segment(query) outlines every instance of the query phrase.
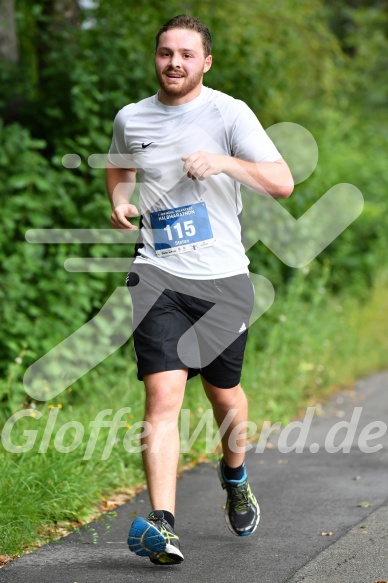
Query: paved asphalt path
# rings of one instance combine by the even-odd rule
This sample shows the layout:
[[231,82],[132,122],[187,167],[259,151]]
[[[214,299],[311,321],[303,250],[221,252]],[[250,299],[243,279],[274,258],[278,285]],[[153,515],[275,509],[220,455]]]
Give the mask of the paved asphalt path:
[[[141,493],[134,501],[117,509],[117,516],[108,529],[100,520],[90,525],[99,534],[94,544],[90,529],[84,529],[22,557],[0,570],[0,581],[12,583],[91,583],[169,582],[192,583],[371,583],[388,580],[388,433],[369,442],[369,446],[382,444],[380,451],[371,454],[360,451],[358,435],[369,423],[379,421],[388,423],[388,373],[380,373],[358,383],[354,389],[336,395],[315,415],[302,453],[279,451],[282,433],[272,436],[262,454],[251,450],[246,456],[251,485],[260,502],[262,519],[254,536],[240,538],[230,533],[225,524],[223,514],[224,494],[219,485],[214,464],[203,464],[188,472],[178,481],[177,530],[181,537],[185,561],[179,566],[157,567],[127,551],[126,538],[129,524],[137,514],[148,515],[149,507],[146,492]],[[362,407],[350,453],[326,451],[325,443],[337,424],[349,420]],[[345,437],[345,428],[333,443],[338,445]],[[298,429],[289,435],[289,445],[296,440]]]

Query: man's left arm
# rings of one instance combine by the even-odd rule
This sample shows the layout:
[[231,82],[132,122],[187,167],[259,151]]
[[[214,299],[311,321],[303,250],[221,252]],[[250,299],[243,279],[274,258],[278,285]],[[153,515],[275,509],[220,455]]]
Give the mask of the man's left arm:
[[254,191],[264,195],[280,198],[286,198],[290,196],[294,187],[293,179],[287,163],[281,158],[273,162],[252,162],[239,159],[229,155],[215,154],[203,151],[198,151],[186,157],[182,157],[182,161],[184,162],[183,171],[187,173],[189,178],[201,180],[204,180],[210,176],[224,173],[233,179]]

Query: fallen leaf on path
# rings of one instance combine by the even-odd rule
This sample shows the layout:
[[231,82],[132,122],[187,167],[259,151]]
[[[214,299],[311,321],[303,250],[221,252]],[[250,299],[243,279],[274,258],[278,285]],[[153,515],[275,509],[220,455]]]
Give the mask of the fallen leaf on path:
[[357,507],[367,508],[371,506],[372,506],[372,504],[366,501],[360,503],[359,504],[358,502]]
[[322,532],[320,533],[322,537],[323,536],[332,536],[333,534],[333,532],[329,531],[327,532]]

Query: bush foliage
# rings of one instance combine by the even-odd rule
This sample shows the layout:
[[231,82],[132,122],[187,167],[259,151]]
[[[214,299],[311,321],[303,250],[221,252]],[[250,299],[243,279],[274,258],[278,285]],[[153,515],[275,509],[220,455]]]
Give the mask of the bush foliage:
[[[387,18],[385,2],[369,3],[335,2],[282,0],[250,2],[214,2],[155,2],[114,0],[94,2],[92,8],[80,8],[77,25],[55,13],[56,1],[20,0],[16,3],[16,20],[20,58],[15,65],[3,61],[0,71],[2,121],[1,125],[0,184],[2,200],[1,260],[2,270],[0,296],[3,313],[0,323],[0,368],[5,376],[22,353],[25,367],[91,318],[123,280],[124,274],[67,273],[63,266],[67,256],[131,256],[132,249],[125,246],[28,244],[24,237],[30,228],[109,228],[110,209],[105,193],[103,170],[88,167],[88,155],[108,151],[114,114],[125,104],[148,96],[157,89],[153,67],[154,36],[160,25],[174,15],[186,11],[206,22],[212,31],[214,64],[206,79],[206,84],[246,101],[266,127],[285,120],[303,124],[317,139],[320,156],[316,170],[309,180],[297,186],[292,197],[283,203],[296,218],[337,182],[352,182],[362,191],[366,202],[364,213],[317,259],[320,264],[330,263],[330,287],[336,292],[346,289],[366,296],[375,271],[385,262],[387,226],[383,148],[386,123],[384,112]],[[252,270],[267,276],[279,290],[294,274],[260,243],[249,252]],[[83,160],[79,168],[69,170],[62,166],[62,156],[75,152]]]

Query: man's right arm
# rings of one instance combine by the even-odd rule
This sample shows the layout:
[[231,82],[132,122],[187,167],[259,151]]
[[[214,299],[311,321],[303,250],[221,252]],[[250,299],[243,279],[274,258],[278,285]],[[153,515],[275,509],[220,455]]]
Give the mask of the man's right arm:
[[126,219],[140,215],[136,207],[129,202],[134,190],[136,183],[136,169],[120,168],[107,161],[106,170],[106,183],[108,195],[112,206],[111,224],[114,229],[138,229],[137,225],[133,225]]

